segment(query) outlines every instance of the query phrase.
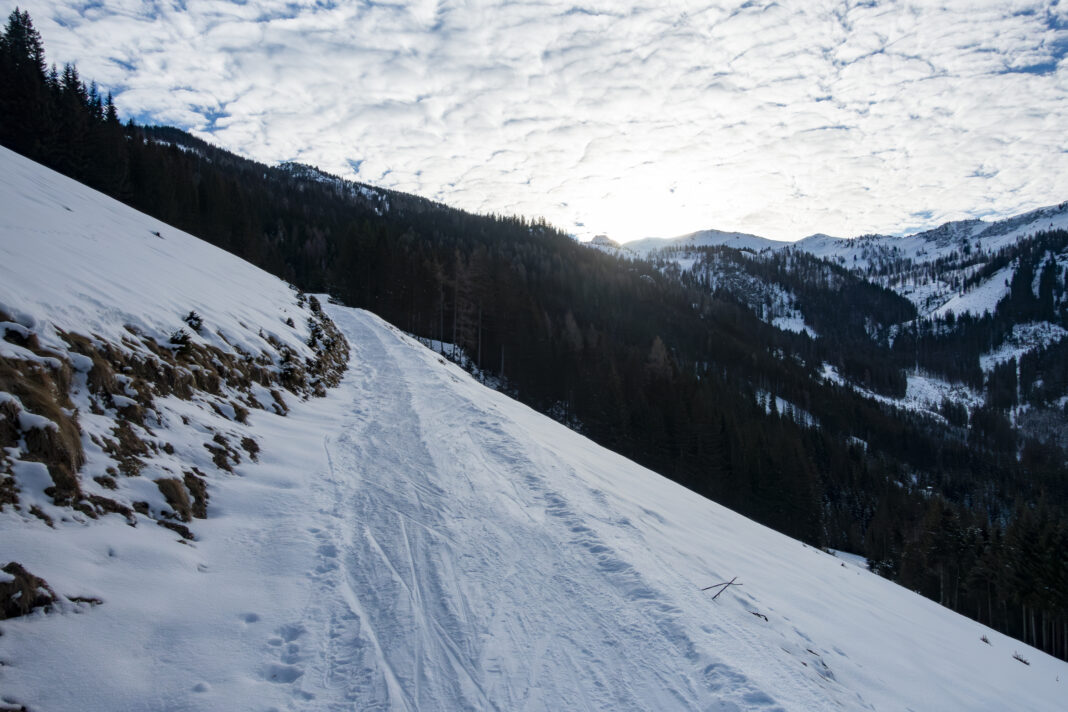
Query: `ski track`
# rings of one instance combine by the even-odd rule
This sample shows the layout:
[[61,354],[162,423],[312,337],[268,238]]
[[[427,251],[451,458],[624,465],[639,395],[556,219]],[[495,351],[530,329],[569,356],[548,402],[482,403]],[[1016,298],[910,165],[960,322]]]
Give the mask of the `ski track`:
[[289,687],[292,710],[607,710],[634,709],[783,710],[757,683],[706,650],[718,635],[745,636],[749,633],[725,620],[726,630],[702,625],[703,644],[696,642],[680,608],[640,575],[626,557],[596,531],[598,519],[642,539],[639,530],[613,512],[604,494],[584,483],[565,461],[546,448],[521,442],[494,418],[494,411],[449,388],[428,397],[412,386],[440,376],[438,366],[399,336],[385,339],[367,314],[338,309],[332,315],[353,346],[353,367],[343,388],[352,398],[340,432],[322,439],[329,476],[314,479],[312,496],[322,515],[322,526],[309,529],[320,545],[309,572],[309,601],[299,620],[285,622],[268,642],[266,677]]

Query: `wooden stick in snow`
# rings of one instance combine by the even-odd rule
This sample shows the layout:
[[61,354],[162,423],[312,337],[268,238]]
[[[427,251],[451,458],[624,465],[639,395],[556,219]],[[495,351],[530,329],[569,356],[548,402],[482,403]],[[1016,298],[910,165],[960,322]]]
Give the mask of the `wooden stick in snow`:
[[741,586],[741,583],[735,583],[737,577],[733,577],[730,581],[712,585],[701,589],[703,591],[709,590],[713,588],[722,587],[721,590],[716,593],[711,600],[715,600],[720,595],[731,586]]

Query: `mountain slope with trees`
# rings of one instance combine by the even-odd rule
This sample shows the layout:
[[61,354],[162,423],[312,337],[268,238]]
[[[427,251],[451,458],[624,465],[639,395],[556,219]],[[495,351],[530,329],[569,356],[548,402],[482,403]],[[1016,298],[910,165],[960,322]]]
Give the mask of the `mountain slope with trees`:
[[[1068,653],[1062,583],[1068,566],[1057,543],[1067,529],[1064,454],[1054,442],[1020,443],[1021,433],[995,409],[962,416],[913,412],[871,395],[900,395],[906,349],[893,327],[912,318],[915,308],[880,286],[865,283],[838,266],[795,255],[751,267],[762,282],[785,284],[819,336],[775,328],[754,312],[748,297],[733,289],[712,290],[700,278],[680,279],[652,261],[625,259],[583,247],[544,222],[458,211],[422,198],[337,179],[297,165],[265,166],[223,151],[177,129],[121,124],[113,101],[71,67],[47,69],[42,44],[27,13],[14,12],[0,40],[0,143],[221,247],[309,291],[325,291],[344,304],[369,309],[411,334],[460,346],[480,373],[492,375],[508,394],[579,429],[590,438],[716,501],[809,543],[864,553],[878,571],[953,608],[1062,655]],[[825,377],[830,363],[870,393]],[[736,258],[721,250],[705,272]]]

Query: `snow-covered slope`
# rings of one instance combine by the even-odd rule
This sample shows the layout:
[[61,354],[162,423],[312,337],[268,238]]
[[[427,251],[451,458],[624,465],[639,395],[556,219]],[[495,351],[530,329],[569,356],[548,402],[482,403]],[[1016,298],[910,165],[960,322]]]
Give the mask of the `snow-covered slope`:
[[[463,371],[365,311],[323,306],[350,346],[346,377],[322,399],[287,396],[288,414],[253,407],[241,424],[209,407],[213,394],[198,389],[188,401],[157,394],[145,437],[175,443],[175,457],[194,457],[209,428],[232,428],[260,443],[257,462],[247,457],[206,475],[208,518],[190,523],[196,539],[182,539],[144,514],[95,516],[46,502],[40,479],[18,477],[21,495],[49,506],[53,524],[7,505],[0,514],[0,562],[17,561],[47,582],[58,598],[49,610],[0,622],[0,702],[37,710],[193,709],[602,710],[948,710],[1061,709],[1068,665],[973,623],[854,565],[770,531],[653,474],[471,379]],[[289,347],[305,355],[314,332],[293,292],[258,270],[6,152],[0,154],[0,301],[18,312],[12,340],[31,329],[46,346],[59,329],[121,339],[123,323],[162,339],[187,309],[196,309],[223,354],[233,340],[269,354],[278,347],[258,344],[259,331],[285,340],[287,313],[299,316]],[[183,466],[160,453],[146,457],[142,474],[119,477],[118,498],[156,468]],[[72,383],[72,407],[91,407],[91,367]],[[118,419],[115,400],[78,416]],[[88,442],[85,469],[108,460]],[[703,587],[734,579],[738,584],[717,596]],[[57,335],[55,359],[73,358]],[[22,428],[38,427],[28,410]]]

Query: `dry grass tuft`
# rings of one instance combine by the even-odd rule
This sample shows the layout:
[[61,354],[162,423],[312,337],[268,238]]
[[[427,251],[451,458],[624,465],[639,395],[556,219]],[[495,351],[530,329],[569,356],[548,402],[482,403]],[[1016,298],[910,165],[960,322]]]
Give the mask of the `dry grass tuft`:
[[128,421],[120,420],[112,431],[117,440],[105,439],[103,449],[118,462],[119,471],[127,477],[139,476],[144,465],[141,458],[149,454],[149,448],[146,442],[138,436]]
[[215,445],[208,443],[204,443],[204,448],[211,453],[213,462],[218,469],[233,473],[231,461],[235,464],[240,464],[240,457],[237,453],[231,446],[227,438],[222,433],[216,433],[213,438]]
[[54,520],[37,505],[32,505],[29,510],[31,514],[44,522],[48,526],[54,528]]
[[193,517],[202,519],[207,518],[207,506],[209,497],[206,483],[204,479],[204,474],[198,469],[194,467],[191,473],[187,471],[183,472],[183,480],[186,487],[193,498],[191,509]]
[[192,519],[191,505],[188,493],[183,481],[177,478],[163,478],[156,480],[157,486],[173,510],[181,521],[188,522]]
[[94,506],[99,514],[115,513],[124,516],[130,526],[136,526],[136,518],[132,509],[109,498],[91,494],[88,497],[89,502]]
[[92,478],[105,489],[114,490],[118,488],[117,482],[114,477],[107,475],[103,475]]
[[274,402],[273,405],[276,414],[285,416],[288,412],[288,407],[284,399],[279,391],[275,389],[271,389],[271,395]]
[[[40,347],[37,335],[34,333],[25,331],[17,326],[9,326],[11,327],[0,326],[1,336],[6,341],[11,344],[25,348],[36,353],[40,353]],[[0,310],[0,322],[16,323],[14,319],[4,311]]]
[[19,421],[18,417],[20,410],[15,402],[9,401],[0,402],[0,448],[17,447],[20,437]]
[[248,422],[249,410],[236,401],[231,400],[230,403],[235,412],[235,421],[242,424],[247,424]]
[[196,540],[191,530],[183,524],[168,520],[156,520],[158,525],[169,529],[176,532],[185,540]]
[[1,570],[14,577],[14,581],[0,582],[0,619],[6,619],[25,615],[37,607],[48,611],[56,600],[56,595],[47,582],[29,572],[17,562],[10,562]]
[[248,454],[251,460],[254,462],[258,461],[258,454],[260,450],[258,443],[252,438],[247,436],[242,438],[241,442],[241,446]]
[[74,505],[83,498],[76,472],[85,461],[79,427],[69,401],[70,375],[69,365],[63,363],[57,368],[49,368],[37,363],[0,357],[0,391],[7,391],[18,398],[27,412],[44,417],[53,423],[55,427],[37,427],[22,432],[19,428],[19,407],[9,401],[0,408],[1,421],[0,434],[4,446],[11,447],[21,439],[26,445],[25,459],[45,464],[54,483],[46,492],[59,505]]
[[[8,505],[18,505],[19,502],[17,485],[13,476],[0,471],[0,509],[1,510]],[[0,470],[3,468],[3,458],[0,458]]]
[[17,505],[19,501],[17,484],[14,478],[10,473],[10,463],[5,453],[5,448],[12,447],[17,447],[19,438],[18,417],[18,409],[13,402],[0,403],[0,510],[9,505]]

